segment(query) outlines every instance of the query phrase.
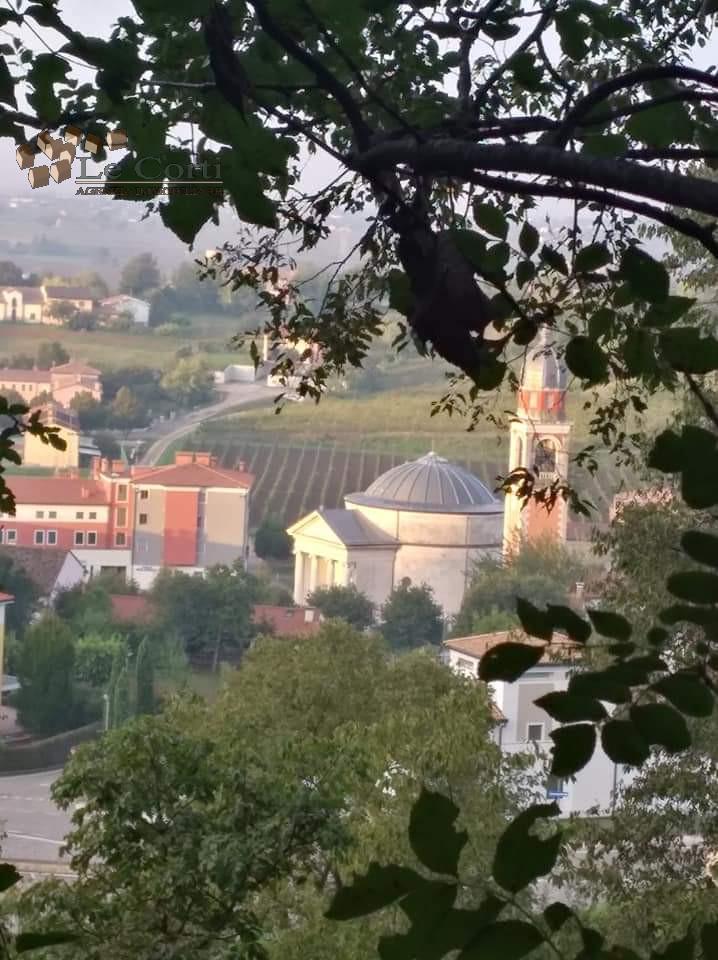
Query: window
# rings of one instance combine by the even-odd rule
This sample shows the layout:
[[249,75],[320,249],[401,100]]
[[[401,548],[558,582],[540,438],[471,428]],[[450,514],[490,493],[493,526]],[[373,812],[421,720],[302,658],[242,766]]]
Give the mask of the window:
[[459,669],[464,670],[472,674],[475,674],[475,668],[474,661],[464,657],[457,657],[457,665]]
[[88,513],[88,519],[92,520],[96,520],[97,518],[97,513],[94,511]]
[[121,502],[127,501],[127,496],[128,488],[126,484],[119,484],[117,488],[117,500]]
[[148,519],[148,515],[145,513],[140,513],[139,516],[138,521],[139,525],[147,525]]
[[127,512],[126,508],[122,507],[117,509],[116,516],[116,525],[122,527],[126,526],[127,520]]
[[46,541],[48,545],[53,546],[57,544],[57,531],[51,530],[47,532],[47,541]]
[[553,799],[562,797],[566,795],[566,784],[564,780],[553,775],[549,775],[546,786],[547,797]]
[[556,470],[556,445],[552,439],[543,439],[537,444],[535,456],[537,470],[541,473],[554,473]]
[[145,489],[141,489],[143,490],[140,490],[139,496],[141,500],[145,500],[149,499],[149,490]]
[[76,531],[74,535],[74,546],[84,546],[85,537],[84,532],[80,531]]
[[77,511],[76,514],[76,519],[80,520],[84,519],[84,511]]
[[10,545],[14,545],[16,543],[17,535],[17,531],[13,529],[9,529],[5,531],[5,542]]
[[97,533],[93,531],[89,531],[87,535],[86,541],[88,546],[97,546]]
[[527,740],[530,742],[542,741],[544,738],[543,734],[544,730],[544,726],[543,723],[529,723],[527,726]]
[[44,545],[45,539],[45,532],[41,530],[34,531],[34,545]]
[[124,532],[117,532],[115,536],[115,545],[119,547],[126,545],[126,536]]
[[56,519],[57,517],[57,511],[48,511],[48,518],[51,519]]
[[44,511],[40,510],[37,510],[35,514],[36,519],[43,519],[45,514],[44,515]]

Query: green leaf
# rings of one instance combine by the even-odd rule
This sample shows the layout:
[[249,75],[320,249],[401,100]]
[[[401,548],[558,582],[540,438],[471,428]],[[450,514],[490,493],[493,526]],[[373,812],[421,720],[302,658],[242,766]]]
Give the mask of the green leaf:
[[551,621],[554,628],[564,631],[571,639],[579,643],[586,643],[591,635],[591,628],[590,624],[568,607],[564,605],[547,604],[547,616]]
[[601,135],[592,135],[588,136],[583,140],[581,152],[594,156],[615,157],[624,154],[628,149],[628,141],[626,137],[619,134],[608,133]]
[[569,369],[573,374],[589,384],[593,384],[605,381],[608,375],[608,359],[599,345],[588,337],[583,335],[579,335],[572,338],[567,345],[565,353],[565,360]]
[[703,337],[697,329],[689,327],[667,329],[662,332],[659,339],[662,352],[668,362],[675,370],[699,375],[703,375],[718,369],[718,341],[712,336]]
[[[651,955],[651,960],[694,960],[695,954],[695,944],[693,935],[690,931],[682,939],[671,942],[663,951],[653,951]],[[703,960],[708,960],[709,954]]]
[[629,640],[632,632],[631,624],[622,615],[607,611],[591,610],[587,610],[588,615],[596,631],[603,636],[620,641],[625,641]]
[[508,223],[505,216],[501,210],[491,203],[479,202],[474,202],[473,207],[473,214],[477,225],[490,234],[504,241],[508,232]]
[[66,931],[49,931],[42,933],[22,933],[17,935],[14,944],[17,953],[22,953],[37,949],[75,942],[79,939],[77,935]]
[[414,299],[411,290],[410,281],[404,272],[398,269],[392,269],[387,276],[389,292],[389,305],[391,309],[395,310],[405,316],[409,315],[413,309]]
[[518,597],[516,601],[516,611],[524,631],[529,635],[543,640],[550,641],[553,634],[553,622],[546,612],[540,610],[528,600]]
[[666,586],[670,593],[682,600],[699,604],[713,604],[718,603],[718,574],[700,570],[693,571],[682,571],[671,574],[667,579]]
[[660,303],[665,302],[669,294],[669,277],[665,267],[642,249],[632,245],[626,248],[621,257],[620,270],[620,275],[627,283],[635,295],[650,303]]
[[664,697],[675,707],[687,716],[706,717],[712,714],[714,707],[714,696],[711,690],[700,677],[694,674],[676,673],[663,678],[652,685],[651,689]]
[[503,680],[513,682],[520,678],[525,672],[535,666],[540,660],[543,654],[543,646],[508,641],[496,645],[488,650],[481,659],[479,666],[479,677],[485,681]]
[[492,392],[500,386],[505,376],[507,368],[507,364],[503,361],[499,361],[494,357],[484,359],[478,372],[474,374],[473,379],[478,388],[487,392]]
[[684,751],[691,745],[691,737],[684,718],[678,711],[665,704],[651,703],[631,707],[630,712],[631,719],[639,733],[647,743],[658,745],[672,753]]
[[612,261],[611,255],[607,248],[605,243],[592,243],[579,251],[576,256],[575,263],[575,273],[582,273],[592,272],[605,266]]
[[560,723],[573,723],[584,721],[599,722],[607,718],[606,710],[600,701],[592,697],[581,696],[564,691],[552,691],[533,702]]
[[539,232],[528,220],[524,222],[519,235],[519,247],[526,257],[531,257],[537,249],[539,244]]
[[522,288],[536,276],[536,268],[532,261],[528,260],[522,260],[517,265],[515,273],[516,283],[520,290]]
[[21,875],[17,870],[14,865],[7,863],[0,863],[0,892],[3,892],[15,885],[22,879]]
[[549,928],[554,932],[562,928],[567,921],[573,918],[573,912],[566,904],[560,901],[555,901],[547,906],[542,913]]
[[264,195],[260,178],[254,170],[244,167],[231,150],[223,149],[218,154],[221,177],[239,217],[248,223],[273,229],[277,226],[276,205]]
[[704,958],[714,957],[718,956],[718,922],[704,923],[701,929],[700,940]]
[[625,125],[626,132],[634,139],[650,147],[665,147],[681,143],[692,143],[694,134],[694,124],[688,112],[683,104],[677,102],[663,104],[637,112],[630,116]]
[[200,193],[194,194],[170,193],[169,203],[161,204],[159,210],[162,221],[178,238],[191,247],[199,231],[211,218],[215,209],[215,201],[212,192],[208,189]]
[[663,430],[656,438],[648,456],[647,465],[651,468],[666,473],[680,472],[683,461],[683,438],[671,430]]
[[496,42],[502,41],[510,39],[520,31],[520,25],[505,21],[503,22],[490,22],[482,24],[481,31]]
[[536,804],[519,814],[506,829],[497,842],[492,871],[495,881],[506,891],[516,893],[524,889],[537,879],[549,873],[555,865],[561,843],[561,836],[558,832],[542,839],[533,832],[537,821],[558,816],[561,810],[556,803],[550,804]]
[[562,727],[551,732],[550,736],[553,741],[551,773],[558,777],[566,777],[574,774],[585,767],[593,754],[596,741],[596,730],[592,723],[580,723]]
[[483,268],[484,259],[486,255],[486,241],[484,237],[476,231],[470,230],[461,230],[457,229],[452,231],[452,238],[456,247],[459,251],[477,271],[481,271]]
[[417,888],[424,882],[421,877],[412,870],[394,865],[382,866],[372,861],[365,875],[356,875],[351,883],[337,890],[325,915],[328,919],[339,920],[348,920],[372,914],[390,905]]
[[54,85],[66,81],[68,66],[67,61],[61,57],[51,53],[40,53],[35,56],[27,77],[27,81],[34,91],[28,94],[28,101],[42,123],[54,126],[62,108],[61,102],[54,92]]
[[650,749],[648,744],[640,734],[632,722],[625,720],[610,720],[603,725],[601,740],[604,751],[614,763],[640,767],[650,756]]
[[442,794],[433,792],[424,788],[412,808],[409,826],[409,838],[413,851],[422,864],[436,873],[457,875],[459,856],[469,837],[465,831],[456,831],[454,824],[460,811],[454,803]]
[[630,688],[605,669],[604,671],[591,671],[579,673],[572,676],[569,682],[568,689],[569,693],[583,696],[592,697],[602,701],[619,704],[629,702],[631,698]]
[[4,58],[0,58],[0,101],[17,109],[17,104],[15,92],[16,84],[10,73],[6,62]]
[[535,54],[525,50],[524,52],[517,54],[510,59],[510,67],[513,73],[516,83],[524,89],[531,91],[536,91],[540,89],[543,81],[543,66],[537,63]]
[[566,276],[570,275],[564,255],[547,245],[543,245],[540,252],[540,260],[545,263],[552,269]]
[[581,61],[588,53],[587,39],[590,33],[590,29],[587,24],[580,20],[574,10],[569,9],[556,15],[554,21],[560,40],[561,49],[568,58],[575,61]]
[[214,89],[203,94],[204,101],[200,117],[200,125],[204,134],[212,140],[231,147],[231,154],[237,167],[254,173],[261,172],[278,175],[286,172],[288,158],[297,152],[297,147],[291,138],[279,136],[252,116],[243,117]]
[[673,295],[667,298],[663,303],[652,304],[647,311],[642,320],[643,325],[658,328],[669,326],[683,316],[696,302],[696,298],[692,298]]
[[693,560],[718,569],[718,536],[701,531],[688,531],[683,534],[681,540],[681,545],[683,549]]
[[535,949],[543,943],[543,937],[533,925],[521,920],[504,920],[485,926],[459,955],[459,960],[518,960]]

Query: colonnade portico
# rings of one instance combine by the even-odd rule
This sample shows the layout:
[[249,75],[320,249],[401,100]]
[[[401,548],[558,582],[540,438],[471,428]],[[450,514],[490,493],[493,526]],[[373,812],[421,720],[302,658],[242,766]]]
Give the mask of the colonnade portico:
[[328,556],[297,549],[295,553],[294,584],[294,602],[300,604],[305,602],[307,595],[322,587],[348,584],[349,566],[347,561]]

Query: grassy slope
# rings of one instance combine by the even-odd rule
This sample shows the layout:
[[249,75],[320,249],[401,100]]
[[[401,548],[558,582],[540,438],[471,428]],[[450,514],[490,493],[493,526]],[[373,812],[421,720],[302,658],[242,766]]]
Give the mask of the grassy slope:
[[95,364],[104,369],[128,366],[146,366],[162,369],[180,348],[190,345],[196,347],[201,342],[211,362],[219,368],[231,363],[248,361],[248,351],[231,350],[228,343],[239,327],[239,320],[223,315],[199,315],[192,318],[192,326],[174,336],[161,336],[149,331],[110,332],[105,330],[89,331],[75,331],[49,325],[0,323],[0,350],[3,357],[19,353],[35,354],[40,343],[48,341],[59,341],[73,358]]

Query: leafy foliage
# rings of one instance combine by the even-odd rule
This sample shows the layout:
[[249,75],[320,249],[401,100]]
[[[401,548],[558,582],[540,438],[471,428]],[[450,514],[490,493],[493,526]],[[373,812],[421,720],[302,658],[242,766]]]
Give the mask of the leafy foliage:
[[397,650],[405,650],[429,644],[437,645],[442,639],[444,626],[442,608],[433,600],[433,590],[427,585],[413,586],[408,577],[396,587],[382,606],[380,612],[381,623],[380,630],[389,646]]
[[361,630],[366,629],[374,623],[374,606],[367,596],[359,591],[355,585],[345,586],[336,585],[318,588],[307,596],[307,604],[318,609],[326,619],[341,619],[356,629]]

